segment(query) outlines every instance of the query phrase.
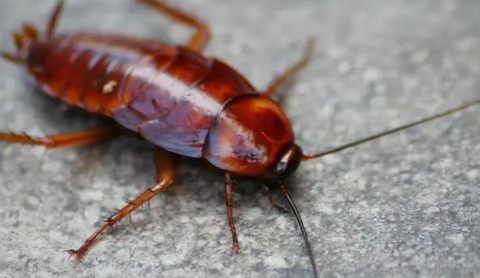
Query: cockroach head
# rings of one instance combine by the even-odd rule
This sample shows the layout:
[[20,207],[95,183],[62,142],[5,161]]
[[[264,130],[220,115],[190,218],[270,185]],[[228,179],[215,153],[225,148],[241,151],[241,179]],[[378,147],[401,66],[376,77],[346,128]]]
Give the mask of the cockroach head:
[[308,252],[314,272],[314,277],[318,278],[318,275],[312,250],[305,227],[297,207],[288,192],[284,181],[296,171],[304,158],[302,148],[295,144],[293,144],[285,148],[284,152],[281,152],[273,170],[273,176],[266,178],[266,186],[278,186],[282,192],[296,218],[302,233]]
[[303,152],[300,146],[294,144],[286,148],[281,154],[278,158],[276,164],[275,162],[272,175],[266,178],[266,179],[271,181],[276,180],[285,180],[288,178],[297,170],[301,163],[303,155]]

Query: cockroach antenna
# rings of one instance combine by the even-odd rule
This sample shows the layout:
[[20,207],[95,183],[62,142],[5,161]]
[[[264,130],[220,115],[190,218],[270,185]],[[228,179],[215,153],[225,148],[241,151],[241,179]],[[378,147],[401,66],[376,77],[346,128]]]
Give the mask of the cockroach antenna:
[[[463,104],[456,107],[426,118],[385,131],[360,139],[317,154],[301,154],[301,160],[304,161],[322,157],[331,154],[374,140],[386,136],[412,127],[441,118],[448,115],[455,113],[480,104],[480,98]],[[285,197],[296,217],[303,235],[313,268],[315,277],[318,277],[314,261],[313,254],[307,235],[306,231],[298,211],[293,201],[289,195],[283,183],[282,182],[281,187],[284,197]]]
[[443,117],[466,109],[474,106],[480,104],[480,98],[466,103],[454,108],[450,109],[438,114],[407,124],[364,138],[341,146],[335,148],[330,150],[315,154],[306,154],[301,157],[303,161],[312,159],[322,157],[326,155],[331,154],[353,147],[391,134],[413,127],[433,120],[438,119]]
[[284,196],[288,203],[296,218],[302,234],[304,239],[307,250],[312,266],[315,278],[318,278],[318,274],[312,249],[311,246],[306,230],[299,212],[295,204],[287,190],[285,185],[281,182],[281,189]]

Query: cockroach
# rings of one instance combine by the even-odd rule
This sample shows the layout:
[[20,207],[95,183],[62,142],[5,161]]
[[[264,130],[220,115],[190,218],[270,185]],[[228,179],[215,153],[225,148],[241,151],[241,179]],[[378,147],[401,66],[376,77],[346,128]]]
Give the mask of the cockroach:
[[[480,102],[477,100],[439,114],[402,126],[317,154],[305,154],[295,142],[294,134],[289,119],[279,103],[272,98],[280,86],[290,80],[309,63],[314,47],[314,40],[310,39],[302,58],[280,75],[263,91],[258,90],[236,70],[219,59],[207,57],[201,54],[211,37],[210,27],[197,18],[166,3],[155,0],[136,0],[155,10],[169,16],[174,20],[195,28],[196,32],[185,45],[170,45],[150,39],[117,34],[104,34],[85,32],[56,36],[55,31],[64,4],[64,0],[59,0],[50,16],[46,31],[42,34],[33,25],[24,23],[21,30],[13,34],[17,53],[1,52],[1,56],[10,61],[25,67],[32,82],[40,87],[49,95],[70,105],[113,120],[107,125],[74,133],[59,134],[37,137],[9,132],[0,132],[0,141],[23,144],[38,145],[50,148],[84,145],[110,139],[121,131],[130,131],[136,133],[157,147],[155,158],[157,177],[156,183],[111,216],[76,250],[66,250],[81,259],[102,233],[135,210],[172,185],[174,181],[177,156],[202,159],[224,172],[225,199],[234,252],[240,252],[240,247],[232,212],[232,176],[253,178],[262,186],[271,185],[280,190],[294,214],[301,230],[313,269],[314,276],[318,277],[313,254],[305,228],[297,208],[286,188],[286,181],[297,169],[301,162],[331,154],[467,108]],[[267,192],[270,204],[281,211],[287,209],[273,202],[271,194]]]

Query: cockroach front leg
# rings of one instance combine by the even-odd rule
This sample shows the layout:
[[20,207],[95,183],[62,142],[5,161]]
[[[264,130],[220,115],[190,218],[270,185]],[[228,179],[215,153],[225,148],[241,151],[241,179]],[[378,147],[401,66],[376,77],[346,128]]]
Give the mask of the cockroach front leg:
[[0,132],[0,141],[29,145],[39,145],[48,148],[70,147],[89,144],[101,141],[112,137],[117,134],[118,134],[119,130],[118,126],[114,125],[106,125],[108,126],[99,127],[73,133],[69,133],[50,135],[43,137],[34,137],[24,133],[23,134],[7,132]]
[[233,206],[232,185],[232,180],[230,174],[226,172],[225,175],[225,201],[227,209],[228,218],[229,226],[231,231],[233,246],[233,252],[237,253],[240,252],[240,248],[237,234],[232,210]]
[[291,80],[298,73],[304,68],[306,67],[311,60],[311,57],[314,49],[315,41],[312,37],[308,41],[306,48],[300,60],[291,66],[282,74],[273,80],[263,93],[269,96],[273,96],[278,90],[282,86]]
[[119,221],[130,214],[135,210],[169,187],[173,183],[175,175],[175,165],[174,156],[170,153],[159,149],[156,155],[155,163],[156,161],[157,176],[158,182],[133,200],[128,202],[128,204],[108,218],[95,233],[90,236],[79,249],[75,250],[71,249],[66,251],[71,255],[74,255],[81,259],[92,246],[97,239],[107,228],[111,227]]
[[289,211],[285,206],[275,203],[271,194],[269,187],[263,184],[262,185],[262,186],[266,192],[267,196],[269,200],[270,205],[274,208],[281,212],[283,212],[285,213]]

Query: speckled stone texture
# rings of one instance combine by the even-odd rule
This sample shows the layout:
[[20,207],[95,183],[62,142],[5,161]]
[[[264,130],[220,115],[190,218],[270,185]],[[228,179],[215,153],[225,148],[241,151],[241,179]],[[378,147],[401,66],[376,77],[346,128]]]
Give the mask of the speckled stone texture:
[[[64,249],[77,248],[109,214],[154,182],[153,147],[138,138],[122,137],[117,140],[93,146],[45,151],[38,147],[0,144],[0,277],[311,277],[311,268],[294,218],[271,209],[263,192],[251,183],[236,184],[235,211],[242,250],[241,255],[232,255],[224,203],[222,176],[194,163],[181,164],[174,188],[152,202],[150,212],[146,207],[116,227],[113,234],[105,235],[79,265],[69,261]],[[174,2],[206,20],[212,25],[214,37],[206,53],[223,58],[241,71],[261,90],[271,79],[299,57],[308,35],[318,37],[315,59],[290,90],[284,106],[291,119],[299,141],[306,151],[321,151],[455,106],[479,96],[480,46],[480,1],[429,0],[386,1],[254,0],[231,1],[215,0],[186,0]],[[480,271],[479,157],[480,143],[479,107],[304,164],[291,182],[295,199],[307,225],[321,277],[470,277]],[[0,128],[28,132],[35,135],[79,130],[97,124],[97,119],[70,109],[43,96],[28,84],[21,68],[2,61],[0,65]],[[92,29],[142,35],[178,43],[185,41],[192,31],[130,0],[68,0],[59,31]],[[54,1],[3,0],[0,6],[0,48],[13,50],[10,34],[26,20],[43,28]]]

